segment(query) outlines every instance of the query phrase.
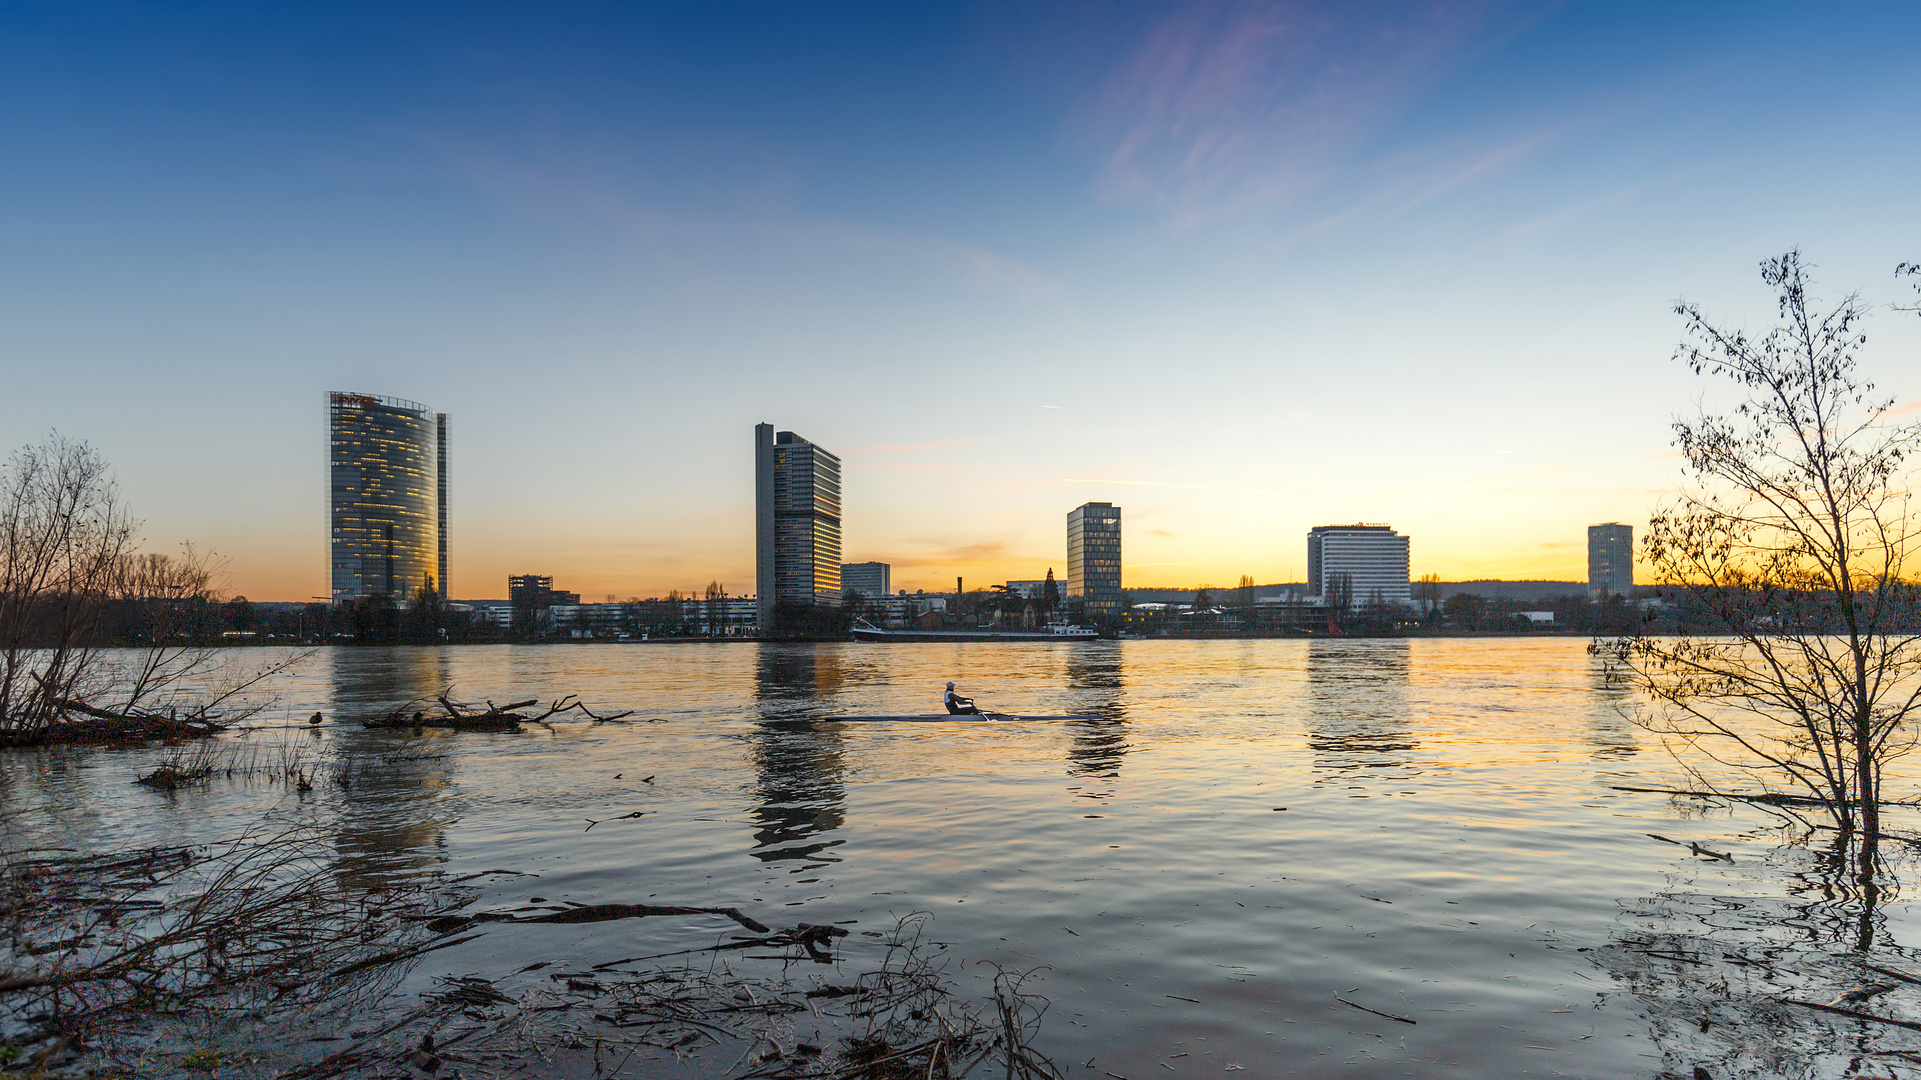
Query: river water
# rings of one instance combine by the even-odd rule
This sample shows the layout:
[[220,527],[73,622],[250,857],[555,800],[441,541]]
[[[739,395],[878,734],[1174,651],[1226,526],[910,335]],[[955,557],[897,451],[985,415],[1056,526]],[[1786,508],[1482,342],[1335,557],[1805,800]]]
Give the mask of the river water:
[[[735,906],[768,924],[843,923],[855,955],[907,913],[926,912],[965,984],[988,977],[974,959],[1043,970],[1032,985],[1052,1001],[1038,1045],[1072,1076],[1588,1076],[1729,1075],[1719,1031],[1696,1031],[1689,981],[1711,977],[1698,960],[1661,966],[1654,942],[1772,934],[1815,955],[1845,951],[1822,926],[1804,851],[1778,845],[1767,815],[1615,788],[1677,783],[1673,759],[1631,723],[1580,639],[1529,638],[908,644],[660,644],[320,650],[283,681],[270,724],[326,714],[321,731],[287,734],[346,751],[427,742],[446,752],[390,759],[382,774],[345,791],[220,783],[163,794],[128,783],[157,752],[70,749],[13,755],[0,763],[7,807],[35,838],[85,848],[193,842],[240,831],[269,804],[322,821],[339,849],[452,875],[507,868],[539,877],[485,877],[482,907],[530,900]],[[541,960],[581,963],[711,943],[722,928],[708,917],[496,928],[472,943],[432,954],[414,980],[445,972],[507,973]],[[597,709],[638,709],[632,724],[570,724],[503,735],[369,732],[348,721],[451,687],[465,701],[577,694]],[[977,725],[806,722],[830,714],[933,713],[948,678],[992,709],[1096,717],[1078,722]],[[1916,935],[1916,917],[1898,896],[1879,911],[1880,941],[1896,955]],[[1735,862],[1702,859],[1649,833],[1734,854]],[[1787,1076],[1803,1066],[1754,1059],[1734,1071]],[[1813,1072],[1854,1075],[1823,1057]]]

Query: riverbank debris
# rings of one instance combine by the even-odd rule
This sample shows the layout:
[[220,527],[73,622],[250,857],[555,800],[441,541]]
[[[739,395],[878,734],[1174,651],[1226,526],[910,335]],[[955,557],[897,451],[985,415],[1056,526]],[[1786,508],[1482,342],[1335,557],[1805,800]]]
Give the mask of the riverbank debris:
[[134,783],[160,790],[172,791],[209,778],[212,772],[211,768],[179,769],[163,765],[155,769],[151,774],[137,778]]
[[1783,997],[1779,999],[1785,1003],[1865,1021],[1869,1021],[1921,1032],[1921,1023],[1880,1016],[1858,1010],[1835,1005],[1823,1004]]
[[1897,988],[1899,984],[1894,982],[1868,981],[1856,985],[1841,992],[1827,1004],[1833,1006],[1858,1004]]
[[772,955],[779,971],[762,976],[724,958],[677,967],[576,971],[525,979],[546,960],[509,974],[438,975],[426,991],[404,998],[403,981],[431,956],[478,939],[478,922],[581,923],[654,915],[719,914],[754,933],[742,947],[786,946],[839,965],[851,960],[830,951],[850,933],[834,925],[801,923],[777,932],[734,908],[604,903],[470,915],[455,914],[480,894],[435,874],[399,879],[377,874],[378,860],[341,857],[328,834],[311,829],[277,833],[262,828],[218,845],[94,854],[7,851],[3,882],[16,903],[18,942],[38,963],[0,976],[0,1004],[40,1025],[14,1034],[14,1069],[70,1069],[90,1075],[174,1075],[241,1058],[230,1046],[206,1042],[209,1023],[246,1046],[247,1061],[281,1080],[346,1080],[397,1075],[511,1075],[516,1068],[583,1077],[609,1061],[679,1067],[705,1053],[736,1080],[1005,1076],[1026,1080],[1063,1080],[1060,1071],[1034,1047],[1047,1000],[1023,988],[1032,974],[996,969],[991,997],[962,997],[943,944],[922,939],[923,915],[897,922],[884,953],[812,978],[797,978],[792,950]]

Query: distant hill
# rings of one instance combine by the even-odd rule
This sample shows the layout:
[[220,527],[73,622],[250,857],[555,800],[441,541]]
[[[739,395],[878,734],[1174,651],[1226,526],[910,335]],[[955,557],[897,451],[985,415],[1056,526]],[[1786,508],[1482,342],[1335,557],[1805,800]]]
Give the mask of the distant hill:
[[[1569,596],[1586,596],[1586,581],[1513,580],[1483,579],[1479,580],[1441,583],[1443,598],[1459,593],[1475,594],[1492,599],[1543,601]],[[1197,590],[1168,588],[1128,588],[1135,603],[1192,603]],[[1308,588],[1304,582],[1262,584],[1255,586],[1256,598],[1278,596],[1286,592],[1305,594]],[[1218,600],[1228,600],[1234,596],[1234,585],[1224,585],[1208,590]]]
[[[1192,603],[1198,589],[1154,588],[1128,588],[1127,592],[1132,596],[1135,603]],[[1278,596],[1289,591],[1299,594],[1305,593],[1307,586],[1303,583],[1271,583],[1254,586],[1256,598]],[[1230,584],[1210,587],[1208,591],[1218,600],[1230,599],[1236,594],[1236,587]]]
[[1486,579],[1469,581],[1441,583],[1443,598],[1459,593],[1473,594],[1492,599],[1543,601],[1569,596],[1586,596],[1587,586],[1585,581],[1509,580]]

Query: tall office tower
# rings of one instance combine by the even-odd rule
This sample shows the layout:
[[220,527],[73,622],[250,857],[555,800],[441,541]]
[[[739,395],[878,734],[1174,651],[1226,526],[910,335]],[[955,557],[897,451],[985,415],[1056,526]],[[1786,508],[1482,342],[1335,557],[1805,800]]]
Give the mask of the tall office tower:
[[410,401],[371,395],[336,392],[328,394],[329,457],[330,591],[335,601],[384,595],[399,604],[410,603],[422,587],[431,582],[443,601],[448,591],[447,416]]
[[1631,596],[1633,587],[1633,530],[1629,524],[1607,523],[1588,527],[1588,595],[1591,600],[1599,600],[1609,595]]
[[771,425],[763,423],[755,426],[756,458],[757,596],[760,632],[766,634],[773,632],[775,606],[780,603],[839,605],[841,590],[841,493],[839,457],[789,431],[775,432]]
[[1348,606],[1359,607],[1379,601],[1391,604],[1411,604],[1410,538],[1398,534],[1387,524],[1359,524],[1342,526],[1316,526],[1308,534],[1308,589],[1326,599],[1331,589],[1345,592]]
[[1122,614],[1121,575],[1121,509],[1111,504],[1090,502],[1070,511],[1067,516],[1067,597],[1082,599],[1086,613],[1091,617],[1117,618]]
[[879,561],[854,564],[842,564],[841,569],[841,586],[843,591],[856,591],[865,597],[872,598],[891,594],[891,565]]

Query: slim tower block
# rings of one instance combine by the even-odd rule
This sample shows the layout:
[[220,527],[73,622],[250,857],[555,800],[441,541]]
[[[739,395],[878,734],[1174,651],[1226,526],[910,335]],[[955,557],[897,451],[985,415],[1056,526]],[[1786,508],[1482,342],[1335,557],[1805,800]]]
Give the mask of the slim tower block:
[[1631,526],[1617,523],[1591,525],[1588,529],[1588,593],[1590,599],[1598,601],[1610,595],[1631,596],[1633,588],[1633,531]]
[[775,612],[778,604],[839,605],[841,590],[841,507],[840,458],[790,431],[775,432],[771,424],[756,424],[756,591],[760,631],[764,636],[775,631]]
[[1067,514],[1067,558],[1068,570],[1067,597],[1082,599],[1085,612],[1091,617],[1114,619],[1122,615],[1121,532],[1121,509],[1110,503],[1090,501]]

